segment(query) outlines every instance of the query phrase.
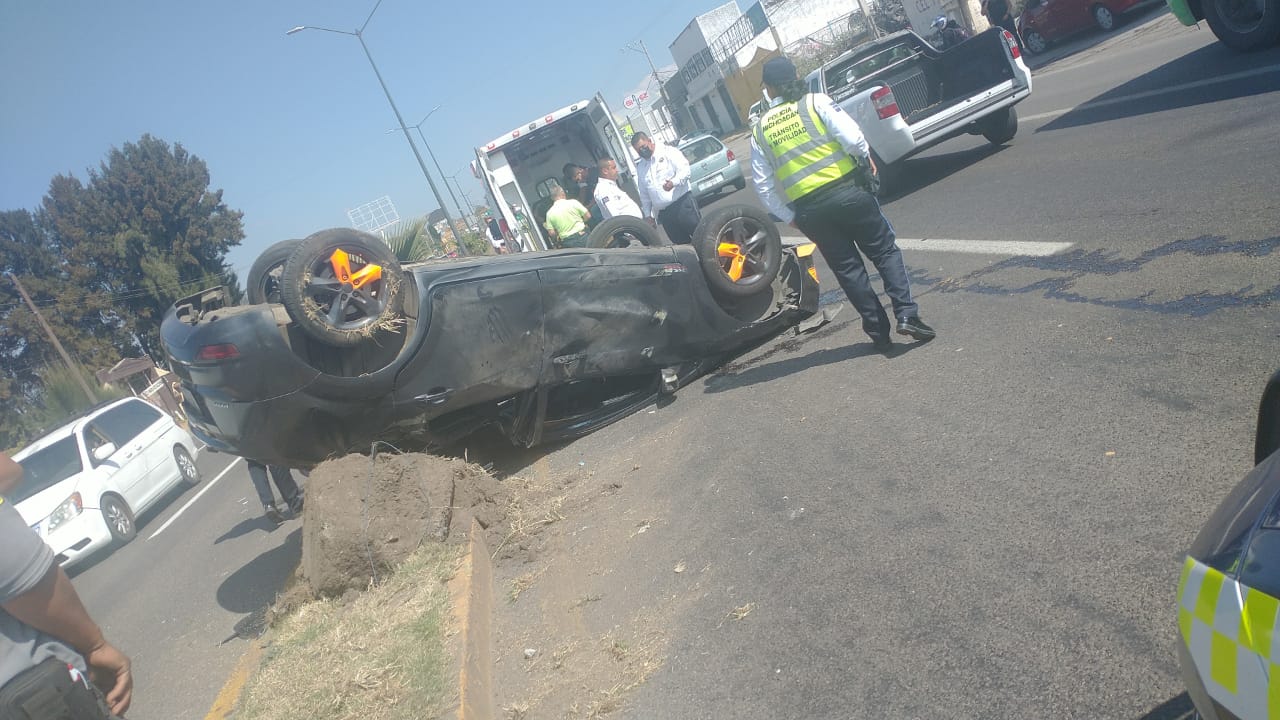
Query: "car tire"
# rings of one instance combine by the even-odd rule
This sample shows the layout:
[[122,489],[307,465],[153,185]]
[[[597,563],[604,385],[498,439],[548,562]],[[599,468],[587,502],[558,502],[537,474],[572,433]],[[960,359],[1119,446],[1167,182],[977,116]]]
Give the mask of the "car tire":
[[100,509],[114,545],[125,545],[136,537],[136,526],[134,513],[123,499],[115,495],[109,494],[103,496],[100,503]]
[[646,247],[658,247],[671,245],[670,241],[650,225],[644,219],[632,216],[617,216],[604,221],[595,227],[588,236],[586,243],[587,248],[627,248],[634,240]]
[[188,451],[181,444],[174,447],[174,457],[182,482],[188,486],[197,486],[201,482],[202,478],[198,467]]
[[1029,54],[1036,55],[1044,53],[1048,47],[1048,42],[1041,33],[1034,29],[1024,30],[1022,34],[1024,43],[1024,48]]
[[1114,14],[1108,7],[1100,3],[1094,5],[1091,9],[1091,15],[1099,29],[1107,33],[1116,27],[1116,19]]
[[[305,333],[322,342],[337,347],[351,347],[368,340],[381,330],[391,329],[401,317],[400,304],[404,273],[391,249],[376,236],[349,228],[335,228],[318,232],[303,240],[286,261],[281,276],[282,302],[290,316]],[[348,295],[343,288],[352,288],[350,283],[340,284],[333,260],[338,250],[357,260],[356,267],[381,266],[381,276]],[[353,278],[360,271],[348,266]]]
[[1256,17],[1244,15],[1251,9],[1245,6],[1252,4],[1238,0],[1204,0],[1201,6],[1206,20],[1215,36],[1225,45],[1240,52],[1250,52],[1274,46],[1280,39],[1280,0],[1262,0],[1262,13]]
[[1004,145],[1013,139],[1017,132],[1018,126],[1018,120],[1016,109],[1011,106],[1002,111],[995,113],[982,120],[981,127],[983,136],[991,143],[995,145]]
[[1280,449],[1280,371],[1277,371],[1268,382],[1259,405],[1259,409],[1255,440],[1255,450],[1254,463],[1259,464]]
[[745,189],[746,185],[745,178],[740,178],[733,183],[733,184],[736,189],[740,191]]
[[281,303],[280,279],[284,265],[290,256],[302,241],[297,239],[291,239],[278,242],[267,248],[254,262],[249,272],[246,293],[249,304]]
[[[782,250],[780,233],[766,211],[755,206],[736,204],[720,208],[703,217],[693,235],[693,243],[708,283],[713,293],[726,298],[738,298],[750,296],[768,289],[780,271]],[[750,263],[750,274],[733,279],[730,274],[734,259],[720,254],[721,243],[733,245],[737,248],[747,247],[743,267]]]

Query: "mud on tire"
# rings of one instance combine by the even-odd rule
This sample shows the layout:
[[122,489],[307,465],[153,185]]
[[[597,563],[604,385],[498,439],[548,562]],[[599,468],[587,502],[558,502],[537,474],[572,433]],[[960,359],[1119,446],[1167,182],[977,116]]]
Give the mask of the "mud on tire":
[[401,298],[404,275],[398,261],[388,246],[375,236],[352,229],[336,228],[318,232],[304,239],[285,262],[280,280],[282,302],[290,316],[304,332],[329,345],[340,347],[354,346],[370,338],[379,331],[393,329],[401,315]]

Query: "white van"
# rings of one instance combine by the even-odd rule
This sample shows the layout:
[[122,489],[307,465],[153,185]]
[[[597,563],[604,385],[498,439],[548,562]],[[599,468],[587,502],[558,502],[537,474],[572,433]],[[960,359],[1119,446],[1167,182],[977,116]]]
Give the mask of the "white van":
[[151,404],[133,397],[97,407],[78,419],[48,434],[13,456],[24,469],[24,478],[8,497],[24,520],[50,545],[62,566],[72,566],[104,546],[127,543],[136,534],[135,515],[149,509],[181,483],[196,485],[202,480],[195,462],[197,451],[192,436]]

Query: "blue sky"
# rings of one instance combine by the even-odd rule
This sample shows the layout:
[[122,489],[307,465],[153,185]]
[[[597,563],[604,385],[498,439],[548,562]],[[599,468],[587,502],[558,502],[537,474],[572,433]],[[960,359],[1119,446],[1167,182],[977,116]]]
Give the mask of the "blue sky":
[[[171,143],[178,142],[209,164],[213,188],[222,188],[226,204],[244,212],[246,240],[228,257],[243,279],[258,252],[276,241],[348,224],[347,210],[388,194],[402,217],[424,214],[437,206],[403,135],[386,133],[397,121],[356,38],[309,30],[287,37],[284,31],[301,24],[353,31],[364,21],[376,0],[195,3],[127,0],[117,2],[0,0],[0,210],[37,207],[55,174],[72,174],[84,180],[111,149],[150,133]],[[642,38],[660,69],[673,62],[667,47],[695,15],[721,4],[713,0],[655,0],[645,3],[558,0],[554,3],[496,0],[450,3],[383,0],[363,36],[407,124],[416,124],[437,104],[442,106],[422,127],[446,175],[455,173],[474,202],[482,202],[480,187],[466,168],[475,147],[539,115],[602,91],[616,113],[624,96],[650,71],[643,55],[620,48]]]

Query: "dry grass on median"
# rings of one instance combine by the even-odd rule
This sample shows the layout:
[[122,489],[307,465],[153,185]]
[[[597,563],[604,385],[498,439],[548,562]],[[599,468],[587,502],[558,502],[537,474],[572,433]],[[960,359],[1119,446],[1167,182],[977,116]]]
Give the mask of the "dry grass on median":
[[419,548],[382,584],[347,601],[319,600],[303,604],[276,625],[274,637],[258,674],[248,685],[238,720],[289,720],[307,718],[382,720],[435,717],[451,702],[450,663],[446,641],[449,599],[446,582],[455,570],[460,548],[432,543]]

